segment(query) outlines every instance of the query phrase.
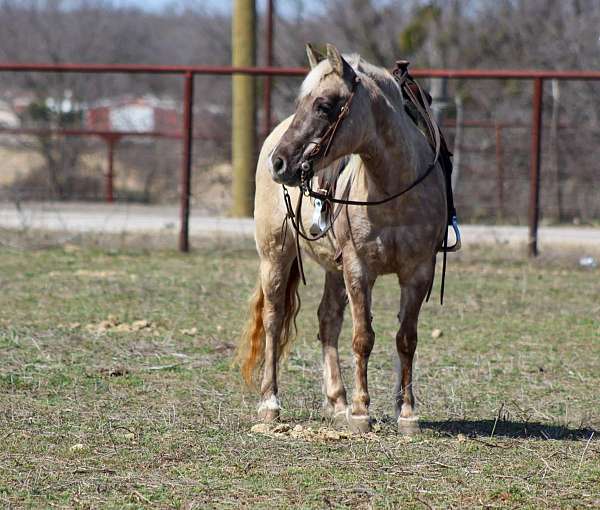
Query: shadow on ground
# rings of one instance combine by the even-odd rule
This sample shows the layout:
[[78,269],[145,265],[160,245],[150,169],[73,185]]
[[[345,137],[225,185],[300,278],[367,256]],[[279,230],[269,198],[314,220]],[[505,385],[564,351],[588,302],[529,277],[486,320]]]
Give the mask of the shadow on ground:
[[578,440],[585,439],[600,440],[600,432],[591,428],[571,428],[564,426],[551,425],[534,422],[483,420],[450,420],[446,421],[420,421],[421,430],[429,430],[452,436],[459,434],[470,436],[479,436],[530,439],[563,440]]

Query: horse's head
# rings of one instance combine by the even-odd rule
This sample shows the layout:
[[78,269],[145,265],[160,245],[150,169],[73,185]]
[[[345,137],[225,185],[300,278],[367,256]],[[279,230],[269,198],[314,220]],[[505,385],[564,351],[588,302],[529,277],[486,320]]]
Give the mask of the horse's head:
[[327,45],[327,55],[320,55],[311,45],[307,45],[307,53],[311,68],[301,87],[296,109],[292,122],[269,157],[269,169],[274,180],[279,183],[294,186],[300,185],[302,175],[309,177],[342,156],[357,152],[363,142],[371,121],[371,110],[366,105],[367,93],[361,85],[356,72],[333,45]]

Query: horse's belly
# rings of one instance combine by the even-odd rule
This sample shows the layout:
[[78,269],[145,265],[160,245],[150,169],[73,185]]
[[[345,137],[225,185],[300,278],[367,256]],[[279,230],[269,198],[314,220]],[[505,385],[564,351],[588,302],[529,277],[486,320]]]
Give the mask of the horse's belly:
[[[371,274],[382,275],[391,273],[401,275],[412,270],[424,260],[430,260],[434,252],[433,240],[423,236],[423,231],[417,232],[404,228],[385,228],[368,236],[353,244],[353,248],[358,248],[358,256],[365,264]],[[301,246],[302,252],[315,261],[325,269],[329,271],[341,271],[343,262],[342,252],[335,239],[330,235],[323,239],[311,242],[301,240]]]
[[329,271],[338,271],[342,269],[341,258],[335,239],[330,234],[322,239],[310,242],[305,240],[301,240],[301,251],[314,260],[325,269]]
[[417,227],[391,227],[372,232],[369,238],[360,243],[359,256],[365,263],[371,273],[380,275],[393,273],[400,275],[411,272],[424,261],[430,261],[435,252],[436,236]]
[[[386,218],[387,226],[383,221],[375,222],[367,215],[357,214],[349,218],[341,217],[335,225],[336,238],[331,232],[321,240],[311,242],[301,239],[302,251],[328,271],[340,271],[343,263],[342,252],[354,252],[372,275],[380,275],[394,273],[400,275],[408,274],[424,261],[430,262],[437,249],[442,230],[440,222],[424,222],[417,218],[403,218],[402,224],[389,224],[389,218]],[[309,230],[309,222],[305,220],[305,231]]]

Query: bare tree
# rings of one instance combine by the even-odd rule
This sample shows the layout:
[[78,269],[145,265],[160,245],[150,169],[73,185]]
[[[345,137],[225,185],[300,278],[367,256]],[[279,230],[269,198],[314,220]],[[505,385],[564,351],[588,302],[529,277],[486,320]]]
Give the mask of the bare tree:
[[[391,67],[397,58],[408,58],[414,67],[592,69],[600,64],[599,32],[600,6],[597,0],[400,0],[325,0],[317,6],[304,0],[278,0],[275,39],[275,61],[277,65],[305,65],[304,43],[332,42],[347,52],[358,52],[372,62]],[[161,13],[123,8],[109,0],[0,0],[0,60],[51,62],[104,62],[168,64],[228,64],[230,60],[230,19],[226,10],[210,10],[204,2],[180,0]],[[597,164],[591,147],[598,145],[600,85],[595,83],[566,83],[561,83],[560,121],[555,114],[553,137],[544,134],[545,146],[561,167],[551,173],[559,178],[544,180],[544,196],[562,197],[564,218],[600,216],[600,198],[595,186],[585,186],[595,176]],[[1,94],[15,87],[33,93],[41,105],[49,99],[58,105],[69,92],[73,103],[89,103],[101,97],[116,97],[125,93],[149,93],[181,98],[181,82],[178,77],[43,75],[33,73],[25,75],[0,75]],[[465,119],[526,124],[530,123],[531,87],[527,82],[449,81],[449,94],[462,97]],[[466,215],[485,216],[495,180],[486,178],[493,165],[493,132],[466,128],[463,133],[464,146],[475,150],[463,151],[460,192],[470,208]],[[506,130],[501,138],[506,147],[503,157],[506,179],[507,209],[522,215],[527,189],[528,141],[522,130]],[[221,129],[226,133],[230,109],[229,77],[197,77],[198,130]],[[274,82],[274,115],[280,119],[290,114],[300,79],[278,77]],[[68,166],[81,164],[66,150],[59,150],[56,140],[40,140],[38,151],[45,152],[45,164],[64,174]],[[222,151],[215,158],[227,159],[228,143],[209,145],[205,149]],[[220,112],[218,127],[207,122],[208,110]],[[548,124],[552,108],[549,84],[545,89]],[[77,116],[63,119],[57,113],[49,122],[78,122]],[[482,178],[475,178],[476,169],[482,168]],[[452,119],[454,114],[450,106],[446,119]],[[169,163],[160,166],[168,173]],[[84,144],[74,152],[85,151]],[[151,164],[139,163],[140,169]]]
[[[145,12],[139,9],[117,7],[108,0],[0,0],[0,60],[18,62],[38,62],[186,64],[228,64],[230,52],[229,43],[230,21],[227,16],[203,11],[192,2],[186,7],[161,14]],[[177,77],[151,76],[55,74],[26,73],[0,75],[1,96],[16,90],[33,94],[35,100],[22,116],[24,125],[40,128],[79,128],[83,119],[79,106],[106,97],[118,97],[125,94],[149,94],[180,99],[182,92],[181,80]],[[78,191],[77,186],[90,179],[82,174],[82,155],[91,148],[83,138],[61,138],[40,136],[26,143],[43,157],[43,167],[27,177],[21,188],[43,187],[44,181],[54,198],[66,198]],[[226,113],[229,108],[229,87],[223,83],[224,78],[204,77],[196,79],[198,108],[214,108],[219,104]],[[66,104],[75,110],[66,112],[48,106]],[[152,163],[145,163],[139,167],[147,170]],[[157,172],[146,170],[150,177]],[[90,186],[100,188],[92,182]]]

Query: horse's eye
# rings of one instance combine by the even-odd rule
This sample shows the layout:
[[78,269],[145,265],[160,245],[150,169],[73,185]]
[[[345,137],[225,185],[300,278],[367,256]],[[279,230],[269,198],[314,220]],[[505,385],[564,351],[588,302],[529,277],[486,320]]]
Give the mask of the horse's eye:
[[333,107],[331,103],[324,101],[317,101],[315,104],[315,109],[317,113],[323,116],[329,116],[333,109]]

